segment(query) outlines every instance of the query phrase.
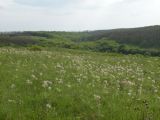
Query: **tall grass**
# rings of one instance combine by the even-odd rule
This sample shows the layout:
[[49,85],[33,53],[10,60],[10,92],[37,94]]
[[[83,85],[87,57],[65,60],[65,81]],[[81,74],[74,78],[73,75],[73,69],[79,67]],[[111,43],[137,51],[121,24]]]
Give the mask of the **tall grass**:
[[160,57],[147,57],[132,55],[124,56],[126,55],[116,55],[87,52],[81,52],[69,50],[58,50],[36,51],[31,51],[24,49],[2,48],[0,50],[0,120],[160,120],[160,105],[159,107],[160,100]]

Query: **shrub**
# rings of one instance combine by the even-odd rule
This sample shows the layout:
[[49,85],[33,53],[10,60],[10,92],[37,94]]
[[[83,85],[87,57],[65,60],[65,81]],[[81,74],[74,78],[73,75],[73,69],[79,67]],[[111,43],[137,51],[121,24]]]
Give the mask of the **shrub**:
[[35,46],[31,46],[30,45],[29,50],[34,51],[42,51],[42,47],[41,46],[33,45]]

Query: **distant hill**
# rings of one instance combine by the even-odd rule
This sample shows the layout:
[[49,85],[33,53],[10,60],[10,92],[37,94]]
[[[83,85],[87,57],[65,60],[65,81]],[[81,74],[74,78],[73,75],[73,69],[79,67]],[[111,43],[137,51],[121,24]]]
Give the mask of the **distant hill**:
[[160,48],[160,26],[156,25],[157,26],[152,26],[136,28],[121,29],[105,30],[101,30],[89,32],[90,36],[90,37],[83,39],[89,41],[98,40],[103,38],[106,37],[106,38],[114,40],[120,43],[133,45],[145,48]]
[[33,31],[20,32],[0,33],[0,46],[21,46],[28,47],[32,46],[53,47],[59,47],[73,49],[82,49],[94,51],[105,52],[115,52],[127,54],[140,54],[156,56],[160,56],[160,26],[156,25],[157,26],[151,26],[136,28],[119,29],[105,30],[90,31],[78,32],[69,32],[47,31],[43,31],[31,32]]

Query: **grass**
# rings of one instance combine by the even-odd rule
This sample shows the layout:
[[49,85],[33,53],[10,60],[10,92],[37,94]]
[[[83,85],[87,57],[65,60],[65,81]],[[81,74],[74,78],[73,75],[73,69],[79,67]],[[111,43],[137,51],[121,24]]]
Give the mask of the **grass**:
[[81,51],[77,51],[62,49],[57,49],[38,51],[30,51],[26,49],[18,48],[17,49],[11,48],[0,48],[0,120],[156,120],[160,119],[160,105],[159,107],[160,99],[160,57],[147,57],[139,55],[125,55],[115,54],[97,53]]

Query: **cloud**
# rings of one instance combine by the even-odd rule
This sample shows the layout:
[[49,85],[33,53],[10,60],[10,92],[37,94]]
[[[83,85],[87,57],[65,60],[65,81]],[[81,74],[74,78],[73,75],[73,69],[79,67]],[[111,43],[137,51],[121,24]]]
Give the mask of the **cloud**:
[[0,5],[1,7],[5,7],[11,4],[12,2],[13,4],[13,0],[0,0]]
[[64,8],[71,7],[76,9],[76,8],[80,9],[81,8],[85,9],[83,8],[92,8],[105,7],[113,3],[119,1],[123,1],[121,0],[14,0],[15,3],[28,6],[39,7],[50,7],[55,9],[56,8]]
[[129,27],[142,26],[147,25],[160,24],[160,13],[159,15],[160,7],[160,0],[0,0],[0,5],[3,9],[0,12],[1,16],[0,23],[1,24],[0,29],[1,31],[8,30],[84,30],[103,29],[107,29],[121,27]]
[[25,5],[32,6],[37,7],[35,6],[40,7],[60,7],[70,3],[70,1],[64,0],[14,0],[15,3]]
[[3,9],[3,6],[0,6],[0,9]]

